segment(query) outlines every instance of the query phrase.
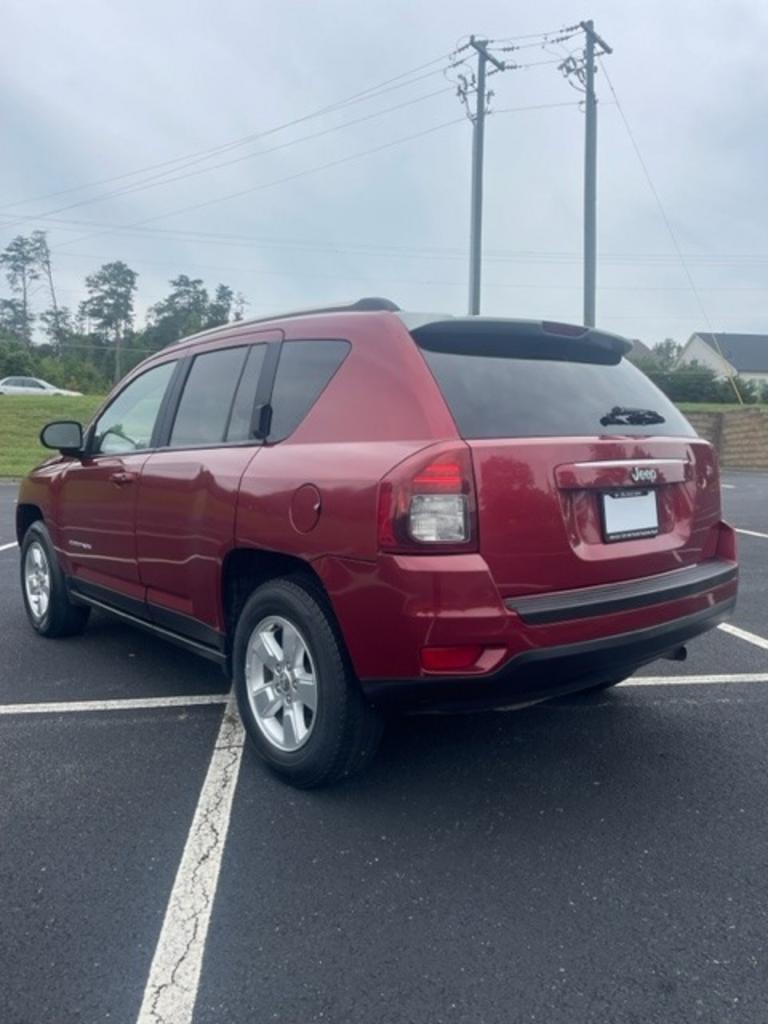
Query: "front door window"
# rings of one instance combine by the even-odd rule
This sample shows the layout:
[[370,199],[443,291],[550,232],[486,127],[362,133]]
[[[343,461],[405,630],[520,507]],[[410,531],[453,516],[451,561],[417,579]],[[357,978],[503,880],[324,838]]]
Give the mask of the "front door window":
[[126,454],[145,450],[151,447],[153,432],[162,401],[175,367],[175,362],[168,362],[152,368],[131,382],[101,415],[95,425],[90,454]]

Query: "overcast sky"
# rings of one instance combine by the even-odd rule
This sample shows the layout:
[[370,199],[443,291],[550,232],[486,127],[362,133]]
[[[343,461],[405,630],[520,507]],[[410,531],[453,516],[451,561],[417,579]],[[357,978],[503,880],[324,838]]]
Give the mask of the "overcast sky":
[[[694,295],[603,74],[599,74],[598,324],[654,344],[668,335],[681,341],[710,322],[715,330],[768,332],[768,74],[768,4],[761,0],[543,0],[536,5],[497,0],[387,0],[381,3],[158,0],[5,0],[0,71],[0,119],[3,139],[0,169],[0,247],[20,232],[48,229],[62,301],[74,308],[83,296],[83,277],[105,262],[122,258],[138,272],[140,311],[167,293],[167,280],[180,273],[203,278],[211,289],[222,280],[245,293],[251,314],[380,293],[411,309],[466,312],[471,127],[443,71],[451,51],[471,33],[499,39],[551,31],[589,17],[615,52],[604,63],[700,294]],[[506,56],[536,66],[493,76],[493,115],[487,123],[483,313],[580,321],[583,114],[555,62],[567,51],[530,45]],[[142,170],[269,131],[421,66],[386,92],[206,158]],[[430,133],[321,169],[326,165],[434,128]],[[93,203],[94,197],[130,187],[135,190]],[[157,176],[187,175],[203,172],[157,186]],[[106,184],[50,195],[119,176]]]

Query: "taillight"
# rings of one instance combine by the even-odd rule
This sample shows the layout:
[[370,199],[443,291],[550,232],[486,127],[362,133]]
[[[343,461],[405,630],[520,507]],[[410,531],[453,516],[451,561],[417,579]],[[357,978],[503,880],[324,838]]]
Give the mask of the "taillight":
[[384,479],[380,485],[378,527],[380,548],[389,551],[433,550],[442,552],[469,551],[476,549],[476,503],[471,458],[468,447],[451,444],[434,447],[403,462]]

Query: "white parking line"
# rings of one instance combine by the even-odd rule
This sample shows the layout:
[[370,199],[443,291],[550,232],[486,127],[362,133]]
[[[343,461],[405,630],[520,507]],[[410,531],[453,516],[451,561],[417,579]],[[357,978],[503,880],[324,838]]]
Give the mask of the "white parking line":
[[734,528],[737,533],[741,534],[760,538],[764,539],[768,539],[768,533],[766,533],[740,528]]
[[17,547],[17,542],[11,542],[11,543],[0,545],[0,552],[2,552]]
[[637,676],[625,681],[621,686],[638,686],[681,685],[716,685],[750,683],[768,683],[768,674],[760,673],[745,673],[741,674],[721,675],[702,675],[650,676]]
[[768,650],[768,639],[740,628],[729,623],[721,623],[718,628],[727,633],[763,649]]
[[0,705],[0,715],[38,714],[71,712],[112,711],[224,704],[229,699],[226,694],[173,696],[150,698],[100,700],[59,702],[13,703]]
[[235,705],[232,701],[226,709],[172,890],[145,989],[137,1024],[191,1024],[197,994],[207,934],[242,756],[244,733]]

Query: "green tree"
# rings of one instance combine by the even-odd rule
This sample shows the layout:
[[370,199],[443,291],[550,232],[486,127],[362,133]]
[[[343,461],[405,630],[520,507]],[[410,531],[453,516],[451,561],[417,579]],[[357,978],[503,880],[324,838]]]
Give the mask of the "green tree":
[[228,323],[233,317],[238,320],[238,304],[243,298],[236,295],[228,285],[220,284],[216,287],[215,297],[211,301],[202,279],[194,279],[182,274],[169,282],[172,290],[168,296],[150,308],[148,316],[148,325],[142,338],[147,347],[154,349],[162,348],[196,332]]
[[735,402],[736,398],[732,388],[728,382],[718,378],[714,370],[695,362],[665,371],[657,368],[644,370],[653,381],[673,402]]
[[103,341],[114,344],[114,380],[119,380],[122,375],[121,362],[121,347],[132,330],[134,315],[134,301],[138,275],[121,260],[105,264],[97,271],[86,278],[87,299],[80,304],[80,313],[94,326],[96,335]]
[[238,321],[243,320],[245,308],[249,304],[242,292],[237,292],[234,298],[233,307],[233,320]]
[[50,353],[37,355],[35,374],[59,387],[82,391],[87,394],[101,394],[109,389],[109,381],[91,360],[74,354],[61,355]]
[[47,283],[51,304],[50,310],[45,314],[47,332],[57,346],[61,347],[64,340],[64,324],[58,304],[55,286],[50,250],[48,245],[46,232],[39,230],[32,232],[30,240],[34,252],[36,267]]
[[39,318],[43,325],[45,333],[52,345],[59,351],[63,351],[68,345],[76,342],[77,334],[71,311],[66,307],[53,307],[40,314]]
[[168,296],[150,308],[148,316],[149,324],[145,336],[151,347],[161,348],[208,326],[209,296],[202,279],[193,279],[183,274],[169,282],[172,290]]
[[1,299],[0,304],[0,331],[5,337],[20,340],[24,340],[27,323],[22,302],[18,299]]
[[3,267],[12,293],[18,297],[19,309],[17,335],[26,345],[31,345],[34,317],[31,310],[29,299],[29,291],[31,283],[39,278],[38,256],[36,246],[32,238],[19,235],[11,241],[0,255],[0,263]]
[[677,365],[683,347],[671,338],[667,338],[662,342],[657,344],[653,347],[652,352],[654,360],[660,370],[667,372],[673,370]]
[[233,290],[228,286],[220,283],[217,287],[214,299],[208,307],[206,321],[208,327],[215,327],[228,323],[232,316],[232,311],[235,300],[235,296]]
[[0,379],[9,376],[21,375],[25,376],[34,374],[35,370],[33,355],[29,346],[21,343],[16,339],[2,338],[0,342]]

